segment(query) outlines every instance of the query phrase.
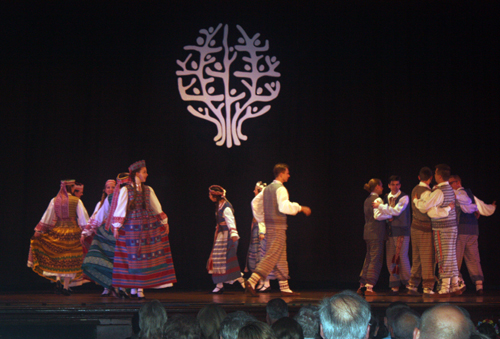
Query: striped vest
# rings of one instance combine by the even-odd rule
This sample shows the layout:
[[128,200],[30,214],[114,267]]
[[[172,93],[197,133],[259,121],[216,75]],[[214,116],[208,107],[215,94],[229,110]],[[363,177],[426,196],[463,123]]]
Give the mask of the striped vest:
[[[430,217],[425,213],[420,212],[416,207],[414,203],[412,198],[411,205],[412,203],[412,220],[411,227],[425,232],[431,232],[432,230]],[[415,197],[420,198],[423,193],[431,190],[428,188],[423,186],[417,185],[412,192],[411,197]]]
[[[449,213],[447,217],[441,218],[432,218],[432,229],[440,229],[457,227],[456,208],[453,208]],[[446,185],[437,186],[433,189],[439,189],[443,192],[444,198],[443,203],[438,207],[447,207],[450,203],[455,202],[456,198],[453,190],[449,184],[444,184]]]
[[264,189],[263,194],[264,218],[266,226],[277,229],[287,229],[287,216],[279,211],[277,196],[276,192],[279,187],[284,187],[282,183],[277,182],[273,182]]
[[[456,205],[458,224],[458,234],[479,235],[478,226],[478,221],[474,214],[475,213],[464,213],[460,208],[459,203],[457,199]],[[465,191],[471,200],[474,201],[474,196],[470,189],[465,189]]]
[[[392,221],[387,221],[390,228],[390,236],[394,237],[403,236],[410,236],[410,213],[409,211],[410,209],[407,205],[406,207],[399,216],[394,216]],[[396,199],[396,206],[402,197],[407,196],[402,190],[400,194]],[[385,203],[389,205],[389,199],[387,194],[384,198]]]

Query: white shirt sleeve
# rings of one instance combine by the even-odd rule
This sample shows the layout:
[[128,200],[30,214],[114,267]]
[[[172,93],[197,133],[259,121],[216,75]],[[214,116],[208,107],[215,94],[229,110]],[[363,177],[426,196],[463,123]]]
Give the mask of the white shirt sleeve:
[[239,240],[239,237],[236,227],[236,224],[233,212],[232,212],[231,208],[227,207],[226,207],[223,212],[223,215],[227,225],[230,233],[230,237],[237,236]]
[[[380,221],[387,220],[391,218],[392,216],[388,214],[383,214],[380,209],[376,208],[373,209],[374,215],[374,219]],[[380,197],[376,199],[375,198],[374,202],[379,202],[383,205],[383,201]]]
[[253,216],[259,223],[264,222],[264,218],[263,197],[263,192],[265,189],[265,187],[262,191],[255,196],[251,203]]
[[259,234],[266,234],[266,227],[264,222],[259,222],[258,224],[259,230]]
[[35,228],[35,231],[42,232],[46,231],[48,229],[52,228],[55,224],[57,220],[57,218],[55,214],[54,205],[54,199],[52,199],[40,221]]
[[[99,210],[100,204],[100,200],[96,205],[96,206],[91,216],[92,218]],[[105,200],[107,200],[106,197]],[[104,201],[103,204],[104,206]]]
[[126,216],[128,199],[128,190],[125,186],[120,189],[116,208],[114,212],[113,216],[108,216],[114,219],[120,221],[114,222],[112,222],[112,226],[115,228],[119,228],[121,227]]
[[477,206],[473,204],[472,200],[469,197],[467,193],[464,189],[454,190],[456,198],[456,199],[458,203],[460,206],[461,211],[465,213],[473,213],[477,210]]
[[[88,222],[88,226],[82,232],[84,235],[89,236],[96,231],[94,229],[98,227],[104,223],[108,217],[109,213],[110,205],[109,200],[106,198],[103,203],[102,207],[94,212],[94,214],[90,218]],[[98,204],[99,205],[100,201]]]
[[149,187],[150,193],[150,204],[151,208],[153,211],[154,215],[160,215],[162,225],[168,224],[168,219],[165,213],[163,213],[161,205],[154,191],[151,187]]
[[441,190],[440,189],[436,189],[436,190],[432,192],[428,191],[424,192],[421,196],[420,199],[413,199],[414,202],[416,207],[423,213],[427,213],[432,207],[440,206],[444,200],[444,196]]
[[79,200],[77,205],[76,210],[78,221],[78,223],[81,229],[85,228],[86,224],[87,225],[89,218],[88,214],[81,200]]
[[427,211],[427,215],[431,218],[439,219],[440,218],[444,218],[448,216],[450,211],[451,211],[451,207],[447,206],[448,207],[432,207]]
[[279,187],[276,191],[278,206],[279,211],[282,213],[289,215],[295,215],[301,211],[301,207],[298,203],[290,202],[288,192],[286,188],[282,186],[283,187]]
[[407,195],[405,195],[399,200],[397,205],[393,207],[389,206],[389,204],[382,204],[378,206],[378,210],[379,209],[381,214],[386,215],[394,216],[398,216],[407,208],[409,201],[409,199]]
[[480,214],[484,216],[488,216],[492,215],[495,211],[496,210],[496,206],[491,204],[486,204],[482,201],[476,197],[474,195],[475,202],[477,206],[477,208]]

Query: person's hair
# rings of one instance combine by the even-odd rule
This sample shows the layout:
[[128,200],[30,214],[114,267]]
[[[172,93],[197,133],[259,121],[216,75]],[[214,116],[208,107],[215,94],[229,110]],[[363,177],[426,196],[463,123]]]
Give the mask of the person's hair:
[[[467,317],[461,309],[456,306],[445,303],[443,304],[439,304],[427,310],[423,313],[419,323],[420,337],[422,339],[468,339],[474,331],[474,327],[471,320]],[[444,312],[438,313],[443,308],[448,308],[460,313],[463,317],[463,321],[461,321],[457,324],[454,325],[450,323],[443,321]]]
[[257,321],[257,319],[246,312],[242,311],[237,311],[227,315],[221,323],[220,326],[220,331],[219,333],[222,339],[237,339],[239,330],[248,323],[253,321]]
[[436,173],[442,177],[444,181],[448,181],[450,177],[451,171],[451,167],[445,164],[440,164],[435,166],[436,170]]
[[[212,194],[210,195],[216,199],[216,211],[218,207],[218,202],[220,202],[220,200],[225,199],[221,196],[223,195],[220,195]],[[219,187],[212,187],[212,190],[215,191],[219,192],[223,192],[223,190]]]
[[375,337],[378,333],[379,325],[379,320],[377,316],[373,313],[371,315],[370,324],[370,328],[369,337],[370,339]]
[[178,314],[171,317],[168,321],[166,326],[163,338],[166,339],[200,339],[202,338],[200,325],[199,324],[195,317],[187,315]]
[[401,183],[401,177],[397,175],[393,175],[389,177],[389,183],[393,181],[399,181],[397,182]]
[[271,327],[274,332],[277,339],[304,339],[303,329],[299,323],[295,320],[291,318],[287,317],[283,317],[275,322]]
[[274,177],[277,178],[281,173],[286,172],[286,168],[287,169],[290,167],[286,164],[282,163],[279,163],[274,166],[273,171]]
[[288,306],[286,302],[282,299],[280,298],[274,298],[276,299],[272,299],[267,303],[266,307],[266,311],[269,318],[275,321],[283,317],[288,317],[289,315]]
[[456,181],[461,183],[461,179],[460,176],[455,174],[456,175],[450,175],[450,179],[455,179]]
[[402,312],[405,310],[403,309],[409,309],[409,306],[405,303],[401,301],[397,301],[392,303],[387,307],[386,312],[387,323],[388,329],[392,328],[393,326],[393,322],[396,316]]
[[319,320],[318,307],[316,306],[308,305],[300,308],[298,312],[294,318],[301,326],[303,330],[304,337],[309,338],[319,338]]
[[258,321],[252,321],[247,324],[240,329],[238,334],[237,339],[277,339],[273,331],[269,325],[265,323]]
[[381,185],[381,180],[376,178],[372,178],[369,182],[364,184],[364,189],[370,193],[374,191],[375,188],[379,185]]
[[199,311],[196,317],[199,323],[201,330],[203,338],[208,339],[218,339],[219,337],[220,324],[226,316],[226,312],[222,308],[216,304],[211,303],[205,306]]
[[165,327],[167,320],[167,313],[163,305],[157,300],[152,301],[147,303],[142,306],[139,311],[139,328],[140,326],[139,338],[150,339],[158,339],[162,338]]
[[[74,186],[72,186],[74,189],[72,193],[72,194],[76,196],[76,193],[81,191],[75,187],[78,186],[82,186],[83,184],[79,182],[75,182]],[[69,190],[68,192],[70,192]]]
[[418,328],[419,324],[420,318],[419,314],[413,310],[409,308],[399,308],[400,312],[396,314],[393,320],[392,327],[393,339],[413,339],[413,333],[415,328]]
[[[130,211],[136,209],[137,188],[137,185],[135,179],[136,175],[142,168],[141,169],[133,170],[130,174],[130,178],[131,184],[134,188],[132,201],[128,204],[127,209],[127,211]],[[142,198],[142,208],[146,210],[146,199],[144,183],[141,182]]]
[[421,181],[426,181],[430,179],[433,175],[433,174],[432,170],[428,167],[424,167],[420,169],[419,176]]
[[348,289],[329,298],[325,298],[321,301],[319,310],[320,322],[322,326],[325,339],[341,338],[346,339],[360,339],[365,337],[367,332],[368,327],[371,316],[370,305],[361,297]]
[[488,337],[488,338],[495,339],[497,338],[497,334],[494,325],[488,322],[482,321],[477,327],[477,332]]

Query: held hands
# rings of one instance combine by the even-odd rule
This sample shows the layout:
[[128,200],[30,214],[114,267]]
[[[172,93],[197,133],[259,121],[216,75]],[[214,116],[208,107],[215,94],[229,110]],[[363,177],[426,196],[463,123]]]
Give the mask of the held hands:
[[452,211],[455,207],[455,204],[456,203],[452,202],[447,206],[451,208]]
[[311,214],[311,210],[310,208],[306,206],[302,206],[301,208],[301,212],[303,212],[306,216],[310,216]]
[[378,208],[378,206],[382,203],[379,201],[375,201],[372,203],[372,207],[374,208]]
[[42,235],[42,233],[40,232],[35,232],[34,235],[35,238],[41,237]]
[[233,236],[232,235],[231,240],[234,242],[238,241],[238,237],[237,236]]
[[113,236],[116,238],[114,239],[118,239],[119,233],[119,228],[117,228],[113,227]]
[[260,241],[265,239],[265,234],[259,234],[259,239]]

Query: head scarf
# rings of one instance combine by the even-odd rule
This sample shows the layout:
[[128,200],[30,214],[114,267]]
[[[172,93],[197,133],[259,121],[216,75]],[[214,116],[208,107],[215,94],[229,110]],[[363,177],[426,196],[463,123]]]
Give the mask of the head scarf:
[[138,170],[146,166],[145,160],[141,160],[139,161],[138,161],[129,166],[129,173],[130,173],[135,170]]
[[257,182],[255,186],[257,187],[259,192],[263,190],[267,185],[268,184],[261,182],[263,181],[258,181],[260,182]]
[[130,182],[129,173],[124,172],[117,175],[117,184],[113,193],[113,196],[108,216],[106,223],[105,230],[109,231],[111,225],[111,221],[113,217],[114,213],[116,209],[119,196],[119,193],[121,188],[121,184],[128,183]]
[[75,179],[68,179],[66,180],[61,180],[60,190],[54,201],[54,206],[55,212],[57,217],[61,219],[69,219],[69,204],[68,193],[66,187],[68,185],[75,185]]
[[[226,194],[226,190],[220,186],[218,185],[213,185],[209,187],[209,194],[213,195],[214,196],[220,196],[221,198],[225,198]],[[215,190],[213,189],[218,188],[222,191]]]
[[105,188],[108,184],[112,184],[111,183],[115,185],[116,187],[116,180],[112,179],[108,179],[105,184]]

